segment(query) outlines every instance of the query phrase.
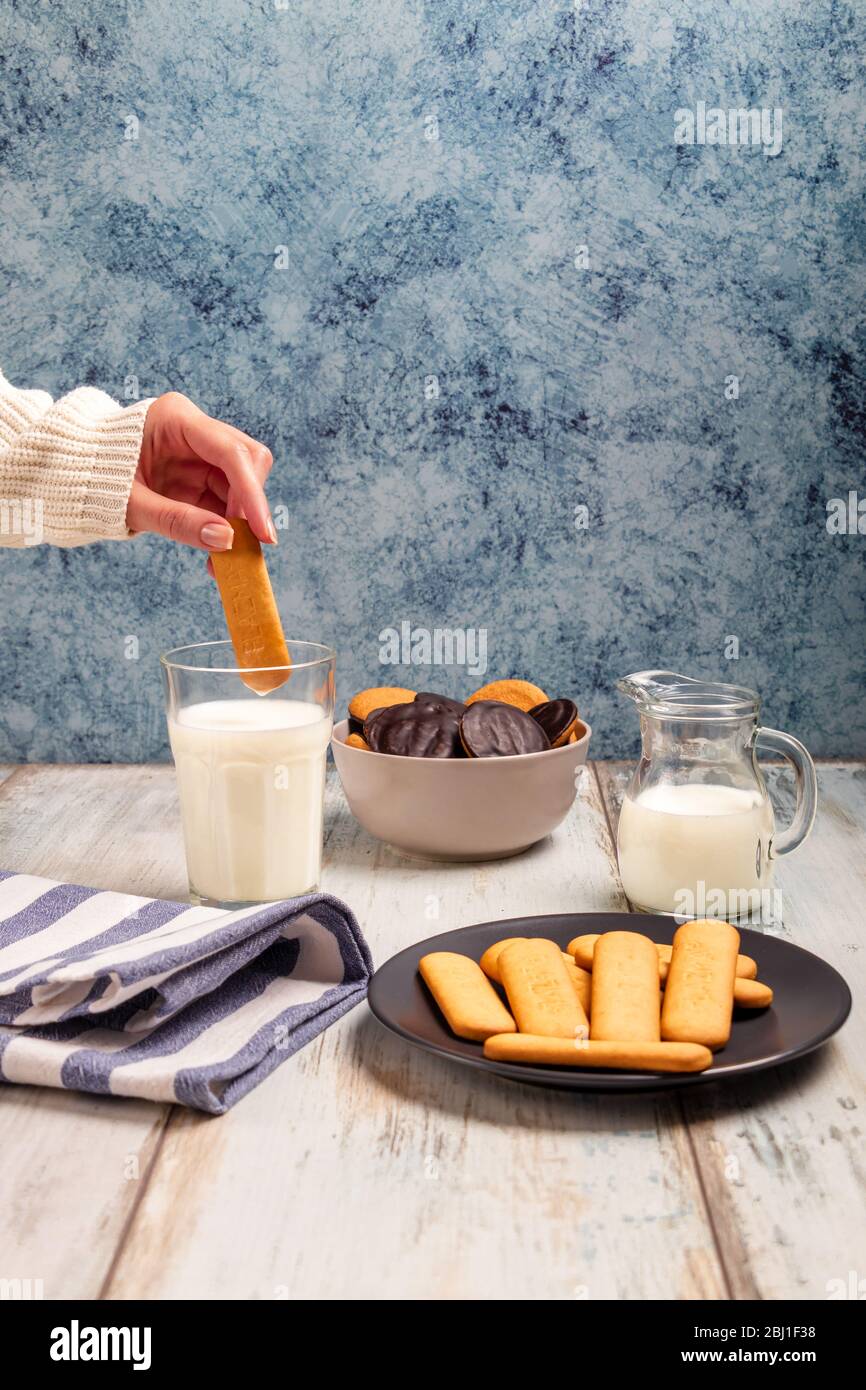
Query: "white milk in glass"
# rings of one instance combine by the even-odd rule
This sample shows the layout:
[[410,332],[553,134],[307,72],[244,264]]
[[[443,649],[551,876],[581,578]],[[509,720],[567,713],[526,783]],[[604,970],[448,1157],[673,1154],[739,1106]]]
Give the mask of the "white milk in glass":
[[623,801],[618,833],[618,854],[622,885],[629,899],[638,906],[668,913],[683,912],[683,891],[692,895],[691,901],[698,904],[721,891],[728,903],[736,903],[741,894],[767,889],[770,882],[769,843],[775,829],[771,805],[755,790],[715,784],[691,783],[679,785],[657,785]]
[[222,903],[269,901],[297,895],[318,886],[322,843],[325,764],[332,723],[317,704],[290,700],[218,700],[187,706],[169,720],[170,740],[176,767],[190,884],[195,895]]

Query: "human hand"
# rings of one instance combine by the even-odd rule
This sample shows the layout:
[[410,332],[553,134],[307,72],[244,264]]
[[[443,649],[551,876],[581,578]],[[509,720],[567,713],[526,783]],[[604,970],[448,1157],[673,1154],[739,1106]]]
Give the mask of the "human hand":
[[169,392],[152,403],[145,418],[140,457],[127,508],[126,519],[130,531],[150,531],[209,552],[230,549],[234,533],[225,516],[245,516],[260,542],[277,544],[277,536],[262,487],[273,463],[269,449],[234,427],[210,417],[179,392]]

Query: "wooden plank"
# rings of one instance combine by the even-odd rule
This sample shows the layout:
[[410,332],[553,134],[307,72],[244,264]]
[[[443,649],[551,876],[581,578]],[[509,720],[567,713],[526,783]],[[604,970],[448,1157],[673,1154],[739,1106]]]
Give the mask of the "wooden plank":
[[[41,1279],[44,1298],[97,1298],[124,1229],[145,1184],[170,1107],[138,1101],[19,1086],[0,1086],[0,1149],[3,1155],[4,1202],[0,1205],[0,1248],[3,1252],[3,1277]],[[29,767],[19,768],[0,790],[0,840],[3,868],[129,892],[169,897],[185,891],[182,854],[177,853],[178,825],[172,769],[163,767]]]
[[[847,978],[856,1001],[851,1017],[839,1036],[814,1056],[732,1086],[708,1086],[684,1095],[682,1101],[732,1294],[736,1298],[827,1298],[833,1280],[847,1281],[850,1270],[866,1271],[866,1181],[862,1160],[862,1117],[866,1101],[866,1019],[856,1003],[866,992],[866,953],[863,949],[863,903],[866,898],[866,768],[862,763],[830,763],[819,765],[820,810],[812,836],[800,850],[778,862],[777,881],[783,895],[783,935],[829,961]],[[600,767],[600,779],[613,825],[630,769],[621,763]],[[781,824],[791,817],[793,797],[789,775],[775,766],[766,772]]]
[[168,1108],[142,1102],[30,1087],[0,1086],[0,1149],[3,1155],[3,1202],[0,1206],[0,1243],[3,1278],[38,1280],[43,1298],[97,1298],[123,1231],[149,1173]]
[[155,765],[65,765],[20,767],[0,791],[0,840],[3,868],[101,888],[165,898],[185,899],[188,891],[173,766]]
[[[404,1045],[380,1028],[362,1004],[218,1121],[174,1111],[153,1174],[106,1287],[112,1298],[720,1298],[726,1293],[689,1144],[670,1096],[574,1097],[475,1075]],[[370,839],[354,822],[334,781],[328,788],[328,840],[323,885],[353,905],[378,962],[425,935],[476,921],[536,912],[621,908],[608,829],[595,777],[587,773],[573,815],[552,839],[517,859],[482,865],[425,864],[404,859]]]

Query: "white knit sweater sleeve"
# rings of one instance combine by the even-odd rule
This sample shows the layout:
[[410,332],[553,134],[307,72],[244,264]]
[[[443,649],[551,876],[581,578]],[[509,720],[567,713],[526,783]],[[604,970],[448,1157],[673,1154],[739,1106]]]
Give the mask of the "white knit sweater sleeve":
[[45,542],[60,546],[72,546],[103,539],[128,539],[132,534],[126,524],[126,509],[139,457],[144,423],[151,399],[122,408],[109,395],[92,387],[81,387],[55,401],[44,391],[15,388],[0,374],[0,545],[23,546]]

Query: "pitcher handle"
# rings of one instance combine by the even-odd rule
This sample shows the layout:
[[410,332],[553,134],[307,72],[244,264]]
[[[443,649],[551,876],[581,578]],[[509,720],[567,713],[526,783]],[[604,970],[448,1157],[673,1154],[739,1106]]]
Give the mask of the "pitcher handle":
[[755,742],[757,746],[781,754],[791,765],[795,772],[797,791],[797,807],[791,824],[779,834],[774,836],[769,849],[770,858],[775,858],[789,853],[799,847],[811,830],[817,809],[817,781],[815,765],[809,753],[803,744],[789,734],[769,728],[759,728],[756,732]]

